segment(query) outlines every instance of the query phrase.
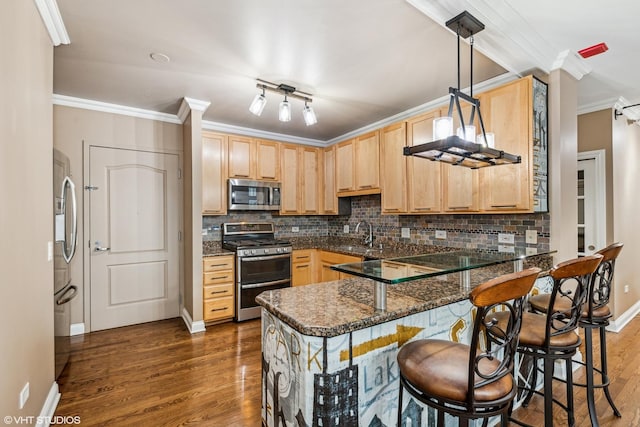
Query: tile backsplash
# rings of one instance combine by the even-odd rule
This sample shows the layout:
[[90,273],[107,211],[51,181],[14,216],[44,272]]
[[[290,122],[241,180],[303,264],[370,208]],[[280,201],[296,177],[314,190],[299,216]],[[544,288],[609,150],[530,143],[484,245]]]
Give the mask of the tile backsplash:
[[[221,240],[220,225],[225,222],[254,221],[266,221],[275,223],[277,237],[317,237],[322,236],[355,237],[354,231],[358,222],[365,221],[371,224],[375,238],[374,245],[387,241],[438,246],[498,250],[498,233],[513,234],[515,247],[535,247],[542,251],[549,248],[550,217],[548,213],[522,214],[456,215],[381,215],[380,195],[351,197],[351,216],[281,216],[267,212],[236,212],[223,216],[203,216],[203,229],[208,233],[202,237],[206,241],[217,241]],[[537,244],[525,244],[525,234],[526,230],[537,230]],[[446,239],[435,239],[436,231],[446,231]],[[401,237],[402,228],[408,228],[410,237],[406,238]],[[369,227],[361,228],[358,234],[364,237]],[[349,234],[343,233],[344,225],[349,225]],[[295,227],[299,227],[297,232],[291,231]]]

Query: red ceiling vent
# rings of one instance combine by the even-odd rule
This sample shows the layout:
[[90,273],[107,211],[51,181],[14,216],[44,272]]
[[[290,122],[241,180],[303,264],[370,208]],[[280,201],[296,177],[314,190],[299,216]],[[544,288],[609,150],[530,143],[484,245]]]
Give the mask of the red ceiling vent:
[[588,58],[592,56],[600,54],[605,52],[609,49],[605,43],[600,43],[583,49],[577,52],[584,58]]

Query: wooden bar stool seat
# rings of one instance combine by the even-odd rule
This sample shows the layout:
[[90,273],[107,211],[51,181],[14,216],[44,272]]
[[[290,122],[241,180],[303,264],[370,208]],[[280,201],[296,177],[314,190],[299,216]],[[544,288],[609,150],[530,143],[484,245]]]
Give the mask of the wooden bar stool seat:
[[[574,382],[575,385],[587,388],[587,400],[592,426],[598,426],[594,392],[596,388],[602,388],[609,404],[617,417],[621,417],[621,414],[615,405],[609,391],[610,380],[608,376],[606,344],[606,327],[612,314],[608,306],[616,260],[623,247],[623,243],[614,243],[597,252],[603,258],[592,278],[589,288],[588,299],[581,312],[578,325],[583,328],[585,333],[585,362],[576,362],[585,366],[587,382],[583,383]],[[532,310],[541,313],[546,313],[550,304],[551,294],[541,294],[531,297],[529,300]],[[600,345],[600,369],[594,366],[592,343],[592,333],[594,328],[599,329]],[[554,310],[566,310],[569,304],[568,298],[557,298],[554,305]],[[601,375],[599,382],[595,384],[594,371]]]
[[[507,421],[510,407],[517,390],[513,374],[513,362],[526,296],[532,288],[541,269],[533,268],[499,277],[475,287],[470,294],[470,301],[477,309],[470,345],[443,340],[431,339],[416,340],[403,345],[397,356],[400,373],[400,384],[397,426],[407,426],[403,411],[403,391],[407,391],[412,397],[429,406],[438,410],[437,426],[443,426],[445,412],[459,418],[459,425],[467,426],[470,419],[483,418],[486,422],[490,416],[500,415],[504,426]],[[495,310],[505,310],[505,325],[496,330]],[[504,338],[500,346],[488,341],[487,336],[496,333]]]

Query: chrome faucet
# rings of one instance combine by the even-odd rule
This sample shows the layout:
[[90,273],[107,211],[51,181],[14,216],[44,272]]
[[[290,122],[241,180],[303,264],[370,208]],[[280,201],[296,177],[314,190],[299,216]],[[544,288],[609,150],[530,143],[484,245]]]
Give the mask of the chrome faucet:
[[368,247],[372,247],[373,241],[373,237],[372,228],[371,224],[366,221],[362,221],[357,223],[356,227],[354,232],[357,233],[361,224],[367,224],[369,229],[369,231],[368,235],[364,240],[364,244],[370,246]]

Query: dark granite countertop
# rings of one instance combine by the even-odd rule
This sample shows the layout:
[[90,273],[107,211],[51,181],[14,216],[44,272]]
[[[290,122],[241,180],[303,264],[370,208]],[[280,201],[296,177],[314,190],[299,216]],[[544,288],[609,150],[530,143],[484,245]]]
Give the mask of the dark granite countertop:
[[[357,277],[334,281],[264,292],[257,297],[256,301],[269,312],[302,334],[312,336],[331,337],[368,327],[466,299],[473,287],[490,279],[513,271],[513,265],[507,263],[468,271],[470,275],[470,287],[465,289],[461,284],[460,273],[455,273],[387,286],[387,309],[383,312],[377,312],[373,307],[373,295],[374,281]],[[537,257],[544,274],[551,267],[550,262],[551,257]],[[524,268],[533,265],[536,260],[529,259]]]
[[203,257],[219,256],[228,255],[234,255],[233,251],[226,250],[221,248],[221,243],[216,241],[203,241]]

